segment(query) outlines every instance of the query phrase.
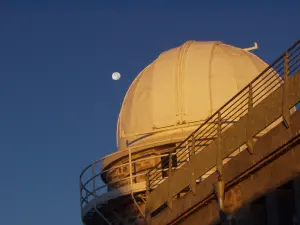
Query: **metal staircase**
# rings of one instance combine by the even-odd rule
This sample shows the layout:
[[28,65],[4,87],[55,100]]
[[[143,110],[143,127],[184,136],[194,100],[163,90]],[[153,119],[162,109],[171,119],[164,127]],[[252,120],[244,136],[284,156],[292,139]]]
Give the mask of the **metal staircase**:
[[[225,191],[230,185],[250,173],[254,167],[265,165],[262,161],[273,155],[286,150],[291,146],[296,146],[299,142],[300,120],[299,110],[295,112],[295,106],[300,102],[300,40],[293,45],[273,63],[208,119],[196,130],[173,150],[169,154],[169,159],[165,165],[158,164],[155,168],[148,172],[147,181],[147,196],[145,216],[148,224],[171,224],[185,217],[197,207],[204,207],[208,200],[214,198],[216,202],[218,214],[216,220],[224,219],[228,214],[225,204]],[[295,165],[290,171],[294,171],[300,160],[299,150],[296,155],[299,161],[290,158],[289,161]],[[161,169],[168,167],[167,176],[161,176]],[[208,171],[212,171],[211,175],[204,177]],[[229,160],[234,156],[236,160]],[[275,134],[278,140],[273,139]]]

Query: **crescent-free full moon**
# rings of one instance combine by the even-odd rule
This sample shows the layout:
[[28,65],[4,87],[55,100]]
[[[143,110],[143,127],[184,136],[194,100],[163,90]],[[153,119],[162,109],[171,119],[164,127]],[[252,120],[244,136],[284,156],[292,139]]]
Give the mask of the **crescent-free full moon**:
[[121,78],[121,74],[118,72],[114,72],[112,75],[112,79],[115,80],[119,80]]

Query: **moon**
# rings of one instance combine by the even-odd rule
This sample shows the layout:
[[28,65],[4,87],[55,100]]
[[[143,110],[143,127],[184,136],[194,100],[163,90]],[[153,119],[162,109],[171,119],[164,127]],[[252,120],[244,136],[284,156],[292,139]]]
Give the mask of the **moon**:
[[115,80],[119,80],[121,78],[121,74],[118,72],[114,72],[112,75],[112,79]]

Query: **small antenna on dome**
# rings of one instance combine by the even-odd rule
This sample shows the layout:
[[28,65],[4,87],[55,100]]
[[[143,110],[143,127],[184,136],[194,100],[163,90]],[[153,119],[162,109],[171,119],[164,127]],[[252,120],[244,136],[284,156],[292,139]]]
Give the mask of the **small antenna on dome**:
[[245,48],[242,50],[249,51],[250,51],[258,49],[258,45],[257,42],[254,42],[254,46],[253,47]]

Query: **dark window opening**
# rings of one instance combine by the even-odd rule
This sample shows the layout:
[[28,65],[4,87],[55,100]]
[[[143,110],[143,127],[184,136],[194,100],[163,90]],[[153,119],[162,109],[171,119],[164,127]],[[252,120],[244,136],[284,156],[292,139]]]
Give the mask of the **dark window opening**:
[[[161,161],[162,175],[163,177],[167,177],[168,176],[169,162],[169,156],[163,156],[162,158],[161,156]],[[174,167],[172,168],[177,167],[177,157],[176,155],[172,155],[171,159],[172,161],[172,167]]]

